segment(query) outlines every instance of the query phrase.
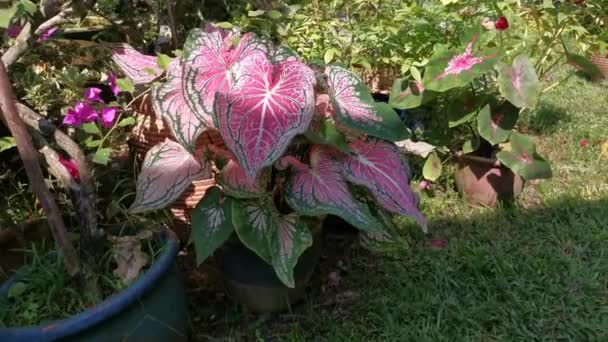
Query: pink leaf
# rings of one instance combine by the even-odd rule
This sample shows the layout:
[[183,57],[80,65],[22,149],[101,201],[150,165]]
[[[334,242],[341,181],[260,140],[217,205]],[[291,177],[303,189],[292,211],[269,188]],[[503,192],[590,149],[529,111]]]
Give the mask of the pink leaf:
[[163,70],[157,65],[157,57],[142,54],[129,45],[124,43],[119,43],[117,44],[112,44],[112,59],[121,69],[126,76],[135,84],[146,84],[151,82],[162,74]]
[[331,214],[339,216],[351,224],[362,230],[379,230],[383,227],[372,215],[368,207],[364,204],[357,201],[350,192],[346,181],[343,177],[339,166],[332,156],[334,152],[315,144],[310,151],[310,167],[296,169],[288,182],[286,189],[286,199],[288,204],[301,215],[314,215]]
[[418,209],[418,198],[409,186],[409,169],[405,161],[394,144],[382,140],[369,138],[357,140],[349,144],[353,154],[343,158],[343,168],[346,178],[351,182],[368,188],[382,207],[392,213],[411,216],[417,220],[421,226],[426,227],[426,221]]
[[264,194],[269,180],[269,173],[264,172],[253,181],[249,179],[241,167],[234,161],[230,160],[222,169],[217,181],[222,187],[223,191],[230,196],[238,198],[258,198]]
[[312,70],[300,62],[282,62],[274,65],[263,55],[254,55],[242,62],[248,65],[235,87],[227,93],[218,93],[215,106],[218,119],[218,127],[227,146],[232,151],[249,178],[253,179],[259,170],[274,163],[282,154],[293,137],[306,131],[312,119],[314,107],[314,93],[315,79]]
[[251,34],[245,34],[240,40],[237,46],[233,48],[232,39],[233,35],[220,31],[204,32],[200,30],[193,30],[188,38],[184,48],[184,57],[186,62],[184,72],[184,90],[190,106],[202,120],[208,120],[202,116],[204,112],[208,116],[214,114],[214,99],[217,92],[226,93],[234,83],[236,70],[240,62],[252,55],[266,53],[266,46]]
[[206,127],[212,126],[212,121],[210,116],[203,114],[206,119],[202,121],[193,112],[188,105],[187,95],[183,93],[182,68],[182,63],[178,60],[174,60],[170,65],[167,74],[167,78],[165,82],[159,86],[153,87],[152,91],[153,105],[155,113],[169,123],[169,126],[174,136],[181,144],[190,149],[194,149],[198,137]]
[[198,160],[186,150],[183,146],[176,142],[167,139],[163,142],[155,146],[146,154],[140,174],[137,181],[137,191],[136,198],[130,209],[132,213],[144,212],[145,211],[164,208],[176,200],[191,183],[194,180],[204,178],[208,172],[204,160]]

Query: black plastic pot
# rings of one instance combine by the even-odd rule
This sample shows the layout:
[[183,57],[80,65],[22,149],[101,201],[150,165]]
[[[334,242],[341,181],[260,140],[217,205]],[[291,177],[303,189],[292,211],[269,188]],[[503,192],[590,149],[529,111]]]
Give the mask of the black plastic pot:
[[303,299],[306,293],[306,289],[322,252],[322,245],[320,237],[322,220],[310,221],[309,227],[313,233],[314,239],[313,245],[302,254],[294,270],[295,288],[288,288],[278,279],[272,266],[267,263],[235,238],[217,252],[220,271],[229,293],[234,300],[257,313],[267,313],[285,311],[292,305]]
[[[187,341],[190,333],[190,324],[185,291],[175,263],[179,242],[172,232],[166,230],[161,237],[165,247],[154,264],[138,279],[126,289],[91,308],[66,320],[51,322],[37,326],[0,329],[0,342],[74,341],[100,342],[111,341]],[[11,305],[7,295],[12,285],[23,278],[18,272],[0,286],[0,311],[3,305]]]

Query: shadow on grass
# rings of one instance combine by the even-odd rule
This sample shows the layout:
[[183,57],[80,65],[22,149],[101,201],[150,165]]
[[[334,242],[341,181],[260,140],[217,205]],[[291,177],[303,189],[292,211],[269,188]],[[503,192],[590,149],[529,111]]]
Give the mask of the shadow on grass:
[[[411,248],[392,258],[378,256],[347,243],[341,246],[326,243],[326,247],[336,258],[325,258],[320,265],[307,301],[295,307],[292,313],[260,317],[239,309],[220,295],[212,313],[204,307],[209,304],[209,294],[193,297],[193,306],[203,310],[192,314],[200,319],[195,324],[195,331],[205,331],[206,338],[225,340],[249,340],[255,337],[284,340],[324,340],[341,341],[364,340],[436,341],[461,340],[608,340],[608,228],[608,199],[596,201],[581,201],[575,198],[564,198],[542,208],[525,210],[514,207],[491,210],[484,214],[466,219],[431,219],[434,238],[447,239],[447,248],[440,250],[429,249],[425,240],[417,239]],[[329,272],[337,272],[340,280],[337,285],[327,281]]]
[[570,122],[571,120],[570,116],[564,109],[547,102],[541,102],[536,111],[528,113],[525,119],[522,123],[523,127],[529,131],[533,132],[535,134],[550,134],[556,131],[560,124]]

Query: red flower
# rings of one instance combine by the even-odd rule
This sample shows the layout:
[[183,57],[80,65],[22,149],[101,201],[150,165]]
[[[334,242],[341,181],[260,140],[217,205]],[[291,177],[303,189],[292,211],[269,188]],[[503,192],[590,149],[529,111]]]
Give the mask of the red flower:
[[504,31],[504,30],[508,29],[509,25],[507,18],[503,16],[501,16],[495,23],[495,28],[500,31]]
[[580,139],[579,146],[582,147],[587,147],[589,143],[588,140],[584,139],[582,139],[581,141]]
[[80,177],[78,169],[76,164],[73,160],[69,159],[65,159],[62,155],[59,155],[59,162],[66,168],[70,175],[76,182],[80,182]]
[[443,239],[432,239],[428,241],[428,245],[431,249],[436,250],[442,250],[446,248],[447,246],[447,241]]

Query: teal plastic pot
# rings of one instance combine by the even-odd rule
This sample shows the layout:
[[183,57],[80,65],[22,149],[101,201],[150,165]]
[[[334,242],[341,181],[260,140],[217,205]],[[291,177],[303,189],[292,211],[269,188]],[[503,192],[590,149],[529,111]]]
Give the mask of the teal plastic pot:
[[[128,288],[104,301],[96,306],[66,320],[51,322],[37,326],[29,327],[0,328],[0,341],[5,342],[81,341],[92,342],[123,341],[187,341],[191,331],[185,291],[176,264],[179,242],[171,231],[164,231],[160,238],[164,243],[164,248],[154,264]],[[7,295],[11,286],[22,278],[18,272],[0,286],[0,311],[3,305],[10,305]]]

